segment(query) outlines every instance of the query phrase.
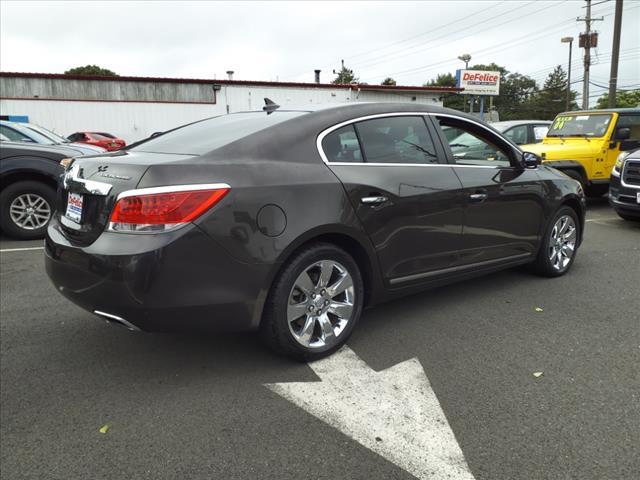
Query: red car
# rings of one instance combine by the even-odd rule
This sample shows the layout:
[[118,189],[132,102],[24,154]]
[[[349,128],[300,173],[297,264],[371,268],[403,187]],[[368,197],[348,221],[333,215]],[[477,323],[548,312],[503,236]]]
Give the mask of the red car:
[[72,142],[83,143],[99,146],[109,151],[119,150],[126,145],[125,141],[108,133],[100,132],[77,132],[68,136],[67,139]]

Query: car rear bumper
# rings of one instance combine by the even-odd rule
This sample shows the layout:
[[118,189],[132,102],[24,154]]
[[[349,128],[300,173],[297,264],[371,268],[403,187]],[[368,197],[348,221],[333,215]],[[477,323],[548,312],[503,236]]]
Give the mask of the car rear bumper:
[[104,232],[91,246],[81,247],[72,245],[62,234],[57,220],[53,219],[48,228],[45,243],[45,258],[47,274],[59,292],[74,303],[112,323],[117,323],[131,329],[150,331],[204,330],[211,331],[243,331],[257,328],[266,291],[265,282],[273,265],[248,264],[237,261],[198,227],[191,225],[174,232],[156,235],[140,235]]

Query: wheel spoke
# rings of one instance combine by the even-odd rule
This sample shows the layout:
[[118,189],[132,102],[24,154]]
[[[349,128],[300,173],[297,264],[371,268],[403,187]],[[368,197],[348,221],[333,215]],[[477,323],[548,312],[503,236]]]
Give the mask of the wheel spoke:
[[327,287],[332,276],[334,268],[334,263],[330,261],[323,261],[319,263],[320,269],[320,274],[318,280],[317,287]]
[[298,336],[298,339],[303,345],[308,347],[310,345],[315,327],[316,317],[308,316],[302,329]]
[[325,343],[332,340],[334,336],[334,332],[333,327],[329,318],[327,314],[324,314],[317,317],[319,323],[322,331],[322,336]]
[[559,236],[565,235],[564,234],[569,224],[569,220],[567,217],[563,217],[562,219],[561,217],[561,222],[559,230]]
[[345,272],[335,283],[329,287],[327,289],[331,297],[335,297],[349,288],[353,286],[352,277]]
[[291,322],[298,319],[307,313],[307,307],[306,303],[296,303],[298,304],[288,305],[287,312],[287,317],[290,323]]
[[342,319],[349,319],[353,310],[353,305],[348,303],[332,301],[330,305],[328,311],[333,314]]
[[314,290],[314,285],[306,270],[298,277],[295,286],[302,291],[305,295],[309,296]]

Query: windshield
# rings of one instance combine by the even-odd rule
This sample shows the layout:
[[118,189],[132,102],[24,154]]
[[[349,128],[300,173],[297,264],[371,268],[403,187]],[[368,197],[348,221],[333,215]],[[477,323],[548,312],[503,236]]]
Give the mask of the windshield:
[[604,136],[609,126],[611,119],[611,115],[594,114],[592,115],[561,115],[556,118],[548,132],[546,137],[600,137]]
[[275,112],[269,115],[263,112],[253,112],[229,114],[196,122],[159,135],[132,147],[130,150],[155,153],[202,155],[254,133],[304,114],[308,112],[298,112],[287,111],[283,112]]
[[36,131],[31,129],[26,125],[11,124],[11,127],[6,127],[7,129],[6,135],[8,135],[12,129],[16,138],[17,136],[16,140],[21,141],[25,141],[24,137],[26,137],[32,141],[39,144],[47,144],[51,145],[56,143],[50,138]]
[[58,135],[42,127],[35,125],[30,124],[25,126],[25,128],[44,136],[48,138],[55,143],[69,143],[69,141]]

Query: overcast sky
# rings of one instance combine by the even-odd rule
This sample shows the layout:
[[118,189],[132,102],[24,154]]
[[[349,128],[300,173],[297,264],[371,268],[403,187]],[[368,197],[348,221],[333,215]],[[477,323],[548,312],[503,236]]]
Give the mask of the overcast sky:
[[[97,2],[19,2],[2,0],[0,4],[0,71],[63,73],[67,68],[96,63],[121,75],[199,78],[226,78],[225,70],[234,70],[236,79],[313,82],[313,69],[322,68],[322,82],[333,80],[332,70],[339,68],[341,58],[364,83],[379,83],[389,75],[403,85],[421,85],[439,73],[452,72],[464,65],[456,57],[466,52],[472,55],[471,64],[496,62],[510,70],[530,75],[541,84],[555,65],[568,63],[568,45],[559,43],[562,36],[575,36],[572,80],[582,79],[582,49],[577,49],[577,36],[585,27],[575,19],[585,14],[585,0],[498,0],[398,2],[187,2],[183,1]],[[619,88],[640,88],[640,0],[624,0]],[[608,84],[612,43],[614,1],[593,0],[593,17],[605,16],[603,21],[594,23],[594,28],[600,32],[599,45],[595,51],[592,81],[603,86]],[[592,87],[590,97],[600,93],[604,88]],[[581,92],[582,84],[576,84],[573,89]]]

